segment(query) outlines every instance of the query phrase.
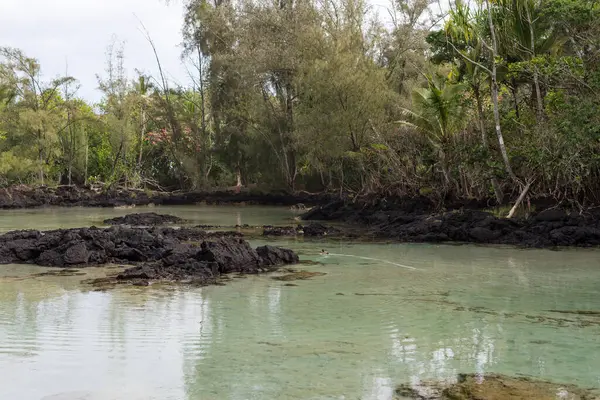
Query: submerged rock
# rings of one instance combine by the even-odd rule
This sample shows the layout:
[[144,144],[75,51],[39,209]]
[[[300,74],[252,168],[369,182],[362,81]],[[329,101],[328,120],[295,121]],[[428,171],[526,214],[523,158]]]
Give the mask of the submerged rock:
[[274,277],[271,279],[282,281],[287,281],[304,280],[309,279],[316,276],[323,276],[327,273],[317,272],[313,272],[302,270],[301,271],[297,271],[281,276]]
[[168,224],[180,223],[185,220],[175,216],[163,214],[159,214],[152,212],[146,213],[134,213],[119,217],[112,218],[104,220],[103,223],[107,225],[120,225],[143,226],[150,226]]
[[402,385],[397,388],[395,394],[395,399],[428,400],[551,400],[587,400],[600,399],[597,393],[574,386],[554,383],[522,377],[511,377],[493,374],[481,376],[474,374],[460,374],[455,383],[439,382],[425,382],[415,385]]
[[64,268],[65,269],[53,270],[49,271],[35,274],[31,276],[37,276],[41,277],[52,276],[64,277],[75,276],[83,276],[87,274],[84,272],[80,272],[80,271],[76,269],[72,269]]
[[591,316],[596,316],[600,317],[600,310],[557,310],[554,309],[550,310],[546,310],[549,312],[565,314],[573,314]]

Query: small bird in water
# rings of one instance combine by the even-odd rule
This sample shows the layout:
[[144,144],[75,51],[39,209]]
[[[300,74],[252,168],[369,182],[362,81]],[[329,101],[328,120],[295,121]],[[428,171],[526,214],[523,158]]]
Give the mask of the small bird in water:
[[323,248],[320,253],[322,255],[328,255],[329,253],[329,252],[324,250]]

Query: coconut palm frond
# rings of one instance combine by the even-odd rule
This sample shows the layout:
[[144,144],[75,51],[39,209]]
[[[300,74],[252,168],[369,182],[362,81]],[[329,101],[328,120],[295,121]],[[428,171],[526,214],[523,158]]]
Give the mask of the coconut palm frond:
[[429,77],[428,88],[415,89],[412,93],[412,110],[405,109],[401,110],[405,120],[401,122],[405,125],[410,126],[427,136],[430,141],[436,146],[448,140],[450,136],[457,132],[464,123],[464,118],[465,111],[463,106],[462,95],[466,89],[466,85],[461,83],[457,84],[447,83],[444,78],[438,76],[434,77]]

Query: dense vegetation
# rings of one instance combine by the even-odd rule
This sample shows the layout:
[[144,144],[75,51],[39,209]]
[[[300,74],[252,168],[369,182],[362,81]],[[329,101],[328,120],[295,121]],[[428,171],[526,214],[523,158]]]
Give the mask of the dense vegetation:
[[16,49],[0,48],[0,184],[29,183],[88,183],[94,180],[136,186],[195,189],[254,183],[272,188],[344,191],[410,196],[424,194],[441,200],[449,198],[495,199],[501,202],[538,195],[582,205],[600,201],[600,5],[592,0],[490,0],[469,4],[456,0],[442,16],[430,11],[439,8],[426,0],[396,0],[389,12],[392,24],[385,23],[361,0],[211,0],[187,1],[183,33],[186,59],[195,61],[192,87],[174,87],[164,76],[150,77],[141,74],[132,82],[123,67],[123,53],[117,45],[109,48],[106,70],[98,79],[104,100],[92,106],[76,96],[77,82],[70,76],[44,82],[39,63]]

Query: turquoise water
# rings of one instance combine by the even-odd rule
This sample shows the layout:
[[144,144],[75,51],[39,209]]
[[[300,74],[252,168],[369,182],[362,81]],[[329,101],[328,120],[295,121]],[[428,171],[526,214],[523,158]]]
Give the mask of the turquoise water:
[[[304,281],[286,282],[273,280],[271,275],[234,278],[225,286],[194,288],[155,285],[148,288],[125,287],[98,293],[78,283],[83,277],[38,277],[31,274],[48,270],[29,266],[0,266],[0,399],[134,399],[391,399],[396,384],[431,379],[449,379],[461,372],[498,373],[529,376],[600,389],[600,317],[555,313],[547,310],[600,310],[600,250],[522,250],[492,247],[404,244],[361,244],[288,240],[276,243],[296,249],[303,259],[322,263],[298,268],[327,273]],[[1,227],[42,224],[89,225],[90,219],[131,211],[77,209],[0,214]],[[284,209],[182,207],[169,209],[168,213],[195,215],[234,225],[240,211],[243,224],[284,223],[291,214]],[[84,271],[94,276],[105,274],[106,269],[91,268]],[[323,246],[332,254],[318,255]]]

